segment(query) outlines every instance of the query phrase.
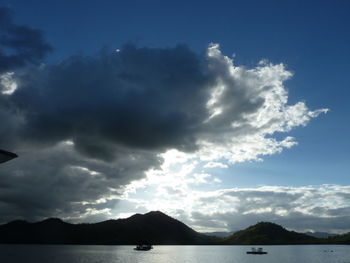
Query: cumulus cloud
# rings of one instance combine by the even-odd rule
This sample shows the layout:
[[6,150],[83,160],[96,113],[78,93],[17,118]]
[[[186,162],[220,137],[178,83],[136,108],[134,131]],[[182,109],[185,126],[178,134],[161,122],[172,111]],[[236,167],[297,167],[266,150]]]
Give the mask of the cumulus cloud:
[[59,141],[69,139],[73,140],[78,151],[85,155],[99,159],[112,160],[116,152],[115,145],[121,145],[130,148],[152,150],[160,152],[170,148],[175,148],[188,151],[197,147],[195,137],[206,114],[205,106],[208,78],[201,69],[200,61],[196,54],[185,47],[181,46],[171,49],[160,50],[143,48],[139,49],[132,46],[125,46],[120,53],[101,57],[72,57],[58,65],[40,68],[18,76],[19,87],[9,99],[20,110],[25,114],[26,124],[19,136],[23,140],[35,144],[53,144]]
[[273,154],[296,143],[292,137],[287,137],[279,141],[269,136],[276,132],[286,132],[297,126],[306,125],[309,120],[325,110],[309,111],[303,102],[287,106],[287,94],[282,82],[292,75],[281,65],[261,64],[252,70],[234,66],[233,61],[221,54],[218,45],[211,45],[203,58],[184,46],[166,49],[137,48],[127,44],[119,53],[95,57],[72,57],[57,65],[36,68],[20,74],[16,77],[19,84],[17,90],[7,99],[13,108],[21,112],[25,119],[25,124],[18,132],[18,140],[34,144],[51,145],[64,140],[73,140],[76,149],[82,154],[90,157],[112,161],[117,153],[115,145],[121,145],[127,148],[153,150],[160,153],[172,148],[186,152],[195,152],[203,158],[212,160],[223,158],[231,162],[237,162],[258,159],[260,155]]
[[17,25],[12,22],[12,13],[10,9],[5,7],[0,7],[0,73],[12,70],[30,63],[30,64],[38,62],[45,57],[47,53],[51,51],[52,47],[47,43],[44,40],[42,31],[23,25]]
[[91,211],[95,211],[95,214],[111,209],[120,198],[122,191],[122,187],[131,181],[141,179],[144,175],[144,171],[152,165],[157,165],[158,159],[155,155],[124,151],[125,155],[111,163],[90,159],[83,158],[75,151],[72,143],[67,140],[52,147],[39,149],[29,151],[25,150],[18,152],[20,158],[2,165],[0,176],[0,194],[1,220],[5,221],[16,218],[24,218],[30,220],[36,220],[51,216],[77,219],[91,215]]
[[205,164],[204,167],[205,168],[228,168],[228,165],[224,164],[225,163],[215,162],[209,162]]
[[[296,144],[295,138],[287,136],[279,140],[273,137],[276,132],[287,132],[298,126],[303,126],[326,109],[311,111],[302,101],[290,106],[284,82],[293,75],[281,64],[275,65],[265,61],[250,69],[235,65],[233,60],[222,54],[217,44],[211,44],[204,54],[197,54],[183,44],[172,48],[139,48],[132,45],[123,45],[117,52],[105,53],[95,57],[73,56],[53,65],[37,64],[52,49],[43,39],[42,32],[28,27],[14,25],[9,9],[1,8],[0,13],[0,87],[0,135],[4,148],[19,153],[20,159],[1,167],[0,183],[6,191],[1,192],[2,213],[14,217],[58,216],[76,212],[75,218],[79,218],[79,214],[90,216],[108,214],[112,198],[117,200],[130,191],[150,182],[151,174],[158,180],[162,173],[167,181],[172,175],[165,167],[178,166],[178,175],[185,174],[191,176],[184,184],[160,189],[165,192],[186,195],[186,184],[220,183],[219,179],[204,171],[196,171],[198,165],[204,168],[226,167],[228,163],[261,160],[262,156],[277,153]],[[101,200],[100,205],[96,207],[97,200]]]

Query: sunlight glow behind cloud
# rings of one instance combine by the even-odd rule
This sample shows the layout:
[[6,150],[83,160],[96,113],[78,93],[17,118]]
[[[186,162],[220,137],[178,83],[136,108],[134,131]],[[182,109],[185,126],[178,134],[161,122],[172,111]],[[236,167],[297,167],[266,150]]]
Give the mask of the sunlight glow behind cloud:
[[8,72],[0,75],[0,79],[1,93],[6,95],[10,95],[15,92],[15,91],[17,88],[17,84],[13,77],[14,73],[15,72]]

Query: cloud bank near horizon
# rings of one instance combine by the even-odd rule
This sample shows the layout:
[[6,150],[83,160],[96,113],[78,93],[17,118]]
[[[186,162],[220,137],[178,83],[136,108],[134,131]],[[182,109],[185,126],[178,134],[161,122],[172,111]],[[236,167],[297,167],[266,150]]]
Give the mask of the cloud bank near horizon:
[[330,185],[323,185],[319,186],[288,187],[276,186],[263,186],[255,188],[240,188],[226,189],[205,193],[197,199],[202,211],[193,211],[188,218],[193,226],[211,228],[215,229],[220,227],[224,230],[237,231],[259,222],[264,221],[274,222],[290,229],[302,232],[309,231],[316,231],[336,233],[340,233],[349,232],[350,206],[349,207],[350,190],[350,186]]
[[[185,161],[184,155],[171,153],[172,158],[164,158],[171,161],[164,163],[160,171],[150,171],[145,179],[129,184],[125,191],[118,209],[110,209],[111,214],[117,214],[119,218],[131,215],[130,211],[142,213],[153,210],[160,210],[186,223],[198,231],[204,232],[219,231],[237,231],[262,221],[267,221],[279,224],[289,229],[301,232],[310,231],[318,231],[334,233],[341,233],[350,232],[349,222],[350,216],[350,208],[349,204],[350,190],[349,185],[336,185],[286,186],[271,186],[243,187],[229,188],[225,187],[225,181],[220,180],[216,175],[209,170],[205,174],[198,167],[198,160]],[[184,165],[178,166],[172,161],[174,158]],[[104,204],[98,204],[105,208]]]

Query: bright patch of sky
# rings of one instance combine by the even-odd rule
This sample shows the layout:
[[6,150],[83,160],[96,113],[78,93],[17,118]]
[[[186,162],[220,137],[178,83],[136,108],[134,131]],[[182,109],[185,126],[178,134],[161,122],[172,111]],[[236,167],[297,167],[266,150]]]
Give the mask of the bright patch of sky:
[[11,95],[17,88],[17,84],[13,77],[14,73],[15,72],[7,72],[1,75],[0,76],[0,81],[1,93],[7,95]]

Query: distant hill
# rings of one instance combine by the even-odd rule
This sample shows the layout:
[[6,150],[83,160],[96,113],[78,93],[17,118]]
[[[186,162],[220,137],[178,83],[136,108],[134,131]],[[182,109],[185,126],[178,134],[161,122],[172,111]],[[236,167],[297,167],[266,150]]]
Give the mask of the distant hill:
[[239,231],[223,240],[223,243],[227,244],[238,245],[265,245],[298,244],[316,244],[321,242],[319,239],[305,234],[299,233],[293,231],[289,231],[278,225],[273,223],[265,222],[261,222],[257,224],[252,226],[251,226],[244,230]]
[[339,235],[327,238],[326,240],[325,238],[325,243],[342,244],[346,244],[350,245],[350,233],[346,233],[348,234]]
[[235,232],[202,232],[202,234],[204,234],[208,236],[218,237],[223,238],[227,237],[233,234]]
[[305,234],[318,238],[325,238],[338,236],[337,234],[333,234],[325,232],[305,232]]
[[0,226],[0,243],[50,244],[136,244],[140,243],[163,244],[211,244],[218,239],[198,233],[181,222],[166,215],[161,212],[158,211],[154,212],[150,212],[144,215],[136,214],[126,219],[110,220],[98,223],[90,224],[70,224],[58,219],[47,219],[43,221],[35,223],[29,223],[25,221],[15,221]]

